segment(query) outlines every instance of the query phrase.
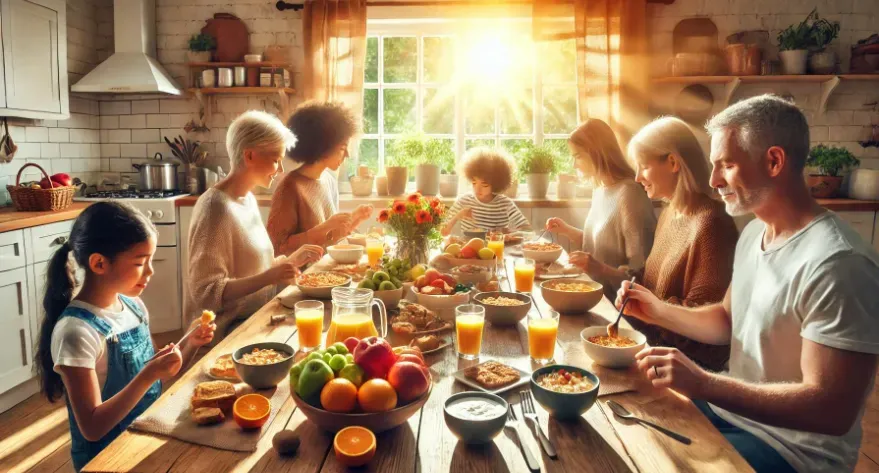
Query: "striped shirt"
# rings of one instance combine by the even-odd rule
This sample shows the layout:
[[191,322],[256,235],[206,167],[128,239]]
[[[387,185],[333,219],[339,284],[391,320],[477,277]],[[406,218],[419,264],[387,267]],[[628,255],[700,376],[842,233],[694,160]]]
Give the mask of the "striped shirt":
[[462,231],[477,230],[482,230],[486,231],[504,229],[517,230],[530,225],[528,220],[510,198],[502,194],[495,194],[491,202],[485,203],[481,202],[472,194],[466,194],[457,199],[449,211],[449,215],[454,216],[467,207],[472,209],[472,219],[460,219]]

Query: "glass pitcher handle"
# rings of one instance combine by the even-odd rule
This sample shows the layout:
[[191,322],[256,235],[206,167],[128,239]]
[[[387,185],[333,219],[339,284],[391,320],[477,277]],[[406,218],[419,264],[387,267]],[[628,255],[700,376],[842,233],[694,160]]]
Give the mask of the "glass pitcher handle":
[[379,330],[380,335],[383,339],[387,337],[388,324],[387,323],[387,313],[386,308],[382,300],[378,299],[373,299],[372,305],[378,305],[380,313],[380,318],[381,326]]

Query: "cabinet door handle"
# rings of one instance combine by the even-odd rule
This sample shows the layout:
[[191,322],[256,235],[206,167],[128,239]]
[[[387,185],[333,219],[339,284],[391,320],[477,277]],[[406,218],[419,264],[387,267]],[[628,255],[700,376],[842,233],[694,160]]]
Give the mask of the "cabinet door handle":
[[68,241],[69,237],[67,236],[63,236],[63,235],[56,238],[51,242],[51,246],[59,246],[64,244]]

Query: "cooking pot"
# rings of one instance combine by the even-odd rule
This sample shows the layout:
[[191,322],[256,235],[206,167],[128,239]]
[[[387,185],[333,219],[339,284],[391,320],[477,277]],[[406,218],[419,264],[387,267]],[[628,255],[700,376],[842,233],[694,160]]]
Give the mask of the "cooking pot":
[[177,169],[180,164],[164,161],[161,153],[156,153],[153,161],[140,164],[131,165],[140,172],[140,184],[139,189],[143,191],[151,191],[155,190],[172,191],[178,189],[177,176]]

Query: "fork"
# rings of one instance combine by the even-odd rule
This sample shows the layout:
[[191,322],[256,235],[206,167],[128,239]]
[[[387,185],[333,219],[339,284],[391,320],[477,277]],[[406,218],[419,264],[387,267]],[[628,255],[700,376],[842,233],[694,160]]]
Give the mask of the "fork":
[[540,465],[528,446],[525,444],[523,436],[520,435],[518,428],[521,425],[517,418],[512,405],[508,404],[507,420],[504,428],[509,428],[515,433],[520,446],[521,451],[530,471],[535,472],[540,472]]
[[552,459],[557,459],[557,452],[551,442],[545,434],[540,426],[537,414],[533,404],[533,400],[530,390],[519,391],[520,399],[520,404],[525,418],[531,426],[535,437],[539,440],[542,447],[546,454]]

